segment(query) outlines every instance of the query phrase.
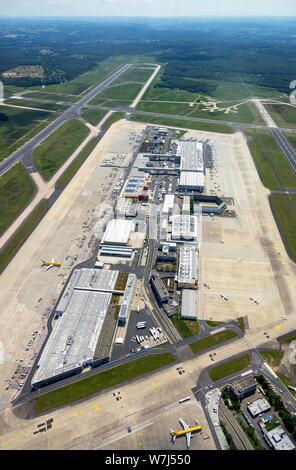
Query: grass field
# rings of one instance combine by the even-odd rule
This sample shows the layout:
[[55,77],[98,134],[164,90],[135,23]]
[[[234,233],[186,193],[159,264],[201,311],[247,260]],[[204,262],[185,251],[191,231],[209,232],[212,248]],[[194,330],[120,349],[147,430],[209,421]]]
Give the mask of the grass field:
[[249,367],[250,363],[250,357],[248,354],[241,357],[232,360],[228,362],[224,362],[220,365],[211,368],[209,374],[212,380],[216,381],[225,377],[229,376],[246,368]]
[[216,321],[206,320],[205,322],[207,325],[208,326],[213,328],[216,327],[220,326],[224,324],[224,322]]
[[23,223],[18,230],[3,247],[0,251],[0,273],[2,272],[13,258],[18,251],[26,240],[28,238],[47,212],[47,204],[45,200],[42,200],[39,204],[33,211],[30,215]]
[[296,135],[291,133],[285,133],[285,136],[286,138],[292,146],[296,149]]
[[296,188],[296,176],[277,143],[268,131],[261,129],[247,129],[246,134],[248,138],[249,147],[262,182],[264,186],[272,190],[283,188],[287,189]]
[[99,392],[107,388],[115,386],[126,381],[131,380],[139,376],[153,371],[160,368],[171,364],[176,360],[171,354],[163,354],[147,356],[128,363],[97,374],[70,385],[66,386],[42,396],[36,399],[35,408],[37,412],[43,412],[61,406],[65,405]]
[[101,109],[93,109],[85,112],[81,115],[85,120],[94,126],[97,126],[101,121],[107,113],[108,111]]
[[39,126],[43,121],[43,126],[47,125],[51,119],[56,118],[55,113],[47,113],[40,111],[34,111],[17,108],[1,107],[0,116],[0,161],[4,160],[9,155],[18,147],[22,145],[23,141],[27,140],[40,130]]
[[100,138],[94,138],[89,142],[79,154],[76,158],[69,166],[58,180],[56,183],[55,187],[60,189],[64,189],[68,184],[82,165],[99,142]]
[[88,128],[80,122],[76,120],[70,120],[61,126],[34,150],[33,155],[35,165],[46,181],[49,180],[71,155],[87,136],[89,132]]
[[193,352],[196,353],[203,351],[203,350],[212,348],[220,344],[235,338],[238,338],[238,336],[234,331],[230,330],[226,330],[206,337],[190,344],[190,347]]
[[49,111],[62,111],[69,107],[67,105],[51,103],[43,103],[39,101],[36,101],[32,99],[28,100],[12,99],[10,99],[5,101],[6,104],[10,104],[16,106],[20,106],[30,108],[36,108],[40,109],[45,110],[44,112]]
[[209,132],[224,133],[229,134],[233,133],[233,129],[230,126],[221,124],[197,122],[181,120],[181,119],[168,118],[164,118],[153,116],[135,115],[135,114],[131,116],[131,120],[139,122],[147,123],[152,124],[157,124],[165,126],[169,126],[194,130],[199,130]]
[[264,104],[265,107],[275,122],[279,127],[296,128],[296,107],[288,106],[290,105],[278,104],[280,105],[274,104]]
[[0,236],[2,235],[29,203],[35,192],[35,186],[31,178],[22,164],[18,163],[5,173],[0,179],[0,198],[1,202],[0,219]]
[[139,66],[133,66],[130,68],[115,81],[114,80],[113,85],[119,84],[124,82],[129,81],[139,82],[143,84],[147,82],[151,76],[153,74],[154,70],[153,68],[148,68],[148,66],[143,67]]
[[184,320],[180,318],[180,314],[179,313],[172,317],[171,316],[171,320],[175,327],[179,332],[182,337],[183,338],[187,338],[198,334],[200,329],[199,326],[199,322],[197,321]]
[[29,92],[24,95],[24,97],[28,98],[44,100],[62,101],[69,102],[69,104],[77,102],[80,98],[77,96],[68,95],[64,94],[58,94],[55,92],[50,93],[40,92]]
[[296,262],[296,196],[288,196],[284,194],[272,194],[269,198],[272,211],[281,234],[283,241],[291,259]]
[[[238,106],[236,110],[228,112],[216,110],[212,112],[205,109],[205,106],[201,103],[196,103],[192,106],[188,103],[153,101],[149,101],[144,98],[140,102],[137,107],[138,110],[183,116],[190,116],[196,118],[201,118],[225,121],[234,122],[239,122],[255,124],[264,124],[258,112],[252,103],[248,103]],[[229,102],[224,107],[228,106],[238,104],[235,102]]]
[[96,96],[90,103],[94,105],[99,104],[107,106],[112,106],[121,105],[126,106],[130,105],[142,89],[143,85],[141,84],[133,84],[117,85],[111,84],[110,86]]
[[259,351],[264,360],[273,368],[277,368],[280,365],[284,355],[284,351]]
[[[254,96],[265,98],[279,98],[279,94],[276,90],[258,86],[246,84],[243,82],[230,82],[214,80],[206,80],[207,83],[216,87],[210,98],[224,102],[231,102],[234,100],[242,100],[250,98]],[[158,88],[155,86],[159,81],[160,76],[159,74],[143,98],[146,100],[156,100],[179,101],[184,101],[193,102],[198,98],[205,99],[209,98],[198,93],[194,93],[183,90],[164,88]],[[197,85],[200,80],[196,80]],[[204,83],[205,79],[200,81]]]
[[296,341],[296,332],[293,332],[283,337],[278,338],[278,341],[282,344],[288,344],[293,341]]

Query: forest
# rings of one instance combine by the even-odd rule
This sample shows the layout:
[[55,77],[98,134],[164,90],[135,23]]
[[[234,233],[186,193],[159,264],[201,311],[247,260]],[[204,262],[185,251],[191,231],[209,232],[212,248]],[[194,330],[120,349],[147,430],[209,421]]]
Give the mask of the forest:
[[[206,19],[127,19],[41,20],[22,20],[0,19],[0,74],[19,65],[42,65],[45,71],[44,84],[57,83],[70,80],[94,67],[103,60],[109,57],[123,55],[147,55],[165,67],[157,86],[210,94],[215,90],[215,81],[240,82],[271,88],[284,93],[289,93],[289,83],[296,78],[296,58],[294,53],[296,44],[296,19],[260,19],[240,20],[226,19],[220,20]],[[40,79],[23,79],[4,79],[4,83],[26,86],[40,85]]]

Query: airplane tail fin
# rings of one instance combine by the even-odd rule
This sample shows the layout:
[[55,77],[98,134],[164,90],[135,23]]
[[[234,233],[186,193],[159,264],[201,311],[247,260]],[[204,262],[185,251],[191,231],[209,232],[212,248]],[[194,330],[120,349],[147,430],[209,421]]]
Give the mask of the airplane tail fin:
[[175,443],[176,437],[176,433],[172,428],[170,431],[171,436],[171,440],[174,444]]

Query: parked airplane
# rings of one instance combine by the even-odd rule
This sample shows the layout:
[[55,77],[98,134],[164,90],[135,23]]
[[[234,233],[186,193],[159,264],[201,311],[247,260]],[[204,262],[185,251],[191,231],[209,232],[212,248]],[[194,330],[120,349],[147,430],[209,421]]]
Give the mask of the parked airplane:
[[254,303],[258,305],[259,305],[259,301],[257,299],[250,297],[250,300]]
[[47,267],[46,271],[53,267],[61,267],[61,263],[55,261],[53,257],[51,261],[42,260],[42,266],[47,266]]
[[227,301],[230,299],[228,297],[222,294],[220,294],[220,296],[223,300]]
[[183,429],[184,430],[177,431],[171,430],[171,434],[173,444],[177,438],[185,436],[186,438],[186,444],[188,450],[190,446],[191,435],[202,430],[202,426],[198,425],[197,426],[198,422],[199,421],[195,420],[196,426],[192,427],[191,427],[181,418],[180,417],[179,421]]

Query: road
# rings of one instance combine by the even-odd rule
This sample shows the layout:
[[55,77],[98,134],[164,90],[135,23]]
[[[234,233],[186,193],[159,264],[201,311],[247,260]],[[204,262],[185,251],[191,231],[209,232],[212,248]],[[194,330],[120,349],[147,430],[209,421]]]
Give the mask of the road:
[[296,151],[288,141],[283,132],[279,129],[272,128],[271,132],[274,138],[280,147],[286,158],[295,172],[296,172]]
[[51,122],[46,128],[41,131],[21,147],[0,163],[0,176],[4,173],[17,162],[27,160],[29,154],[30,156],[34,148],[38,145],[64,123],[69,120],[74,119],[79,117],[79,112],[83,106],[84,106],[98,94],[106,88],[123,74],[130,66],[130,64],[126,64],[114,73],[84,96],[76,103],[75,103],[58,117],[55,121]]
[[238,449],[243,450],[241,449],[254,450],[249,440],[241,427],[238,423],[235,418],[230,411],[225,405],[222,398],[219,405],[219,410],[221,414],[222,421],[227,425],[228,430],[230,430],[235,443]]
[[261,100],[257,99],[252,99],[259,112],[264,120],[272,135],[284,154],[286,158],[295,172],[296,172],[296,151],[288,141],[285,136],[283,130],[278,128],[278,127],[268,112]]

